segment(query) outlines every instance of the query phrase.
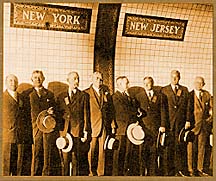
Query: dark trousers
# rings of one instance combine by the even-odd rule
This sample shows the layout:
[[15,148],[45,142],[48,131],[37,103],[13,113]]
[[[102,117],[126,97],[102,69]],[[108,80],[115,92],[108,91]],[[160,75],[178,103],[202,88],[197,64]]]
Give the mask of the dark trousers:
[[38,131],[38,132],[34,138],[33,151],[32,160],[31,175],[33,176],[35,175],[40,176],[57,175],[61,175],[61,164],[59,152],[56,146],[56,140],[59,135],[60,134],[56,131],[49,133],[43,133],[40,131]]
[[115,176],[122,176],[124,175],[124,171],[125,165],[129,165],[127,163],[128,160],[126,158],[128,157],[128,153],[129,149],[127,149],[127,144],[129,143],[126,135],[116,135],[116,139],[120,140],[119,141],[119,146],[117,150],[114,150],[113,155],[113,168],[112,175]]
[[90,150],[88,156],[89,163],[90,167],[90,175],[94,175],[103,176],[105,173],[105,157],[104,144],[106,137],[106,133],[104,129],[100,137],[92,137],[92,140],[90,144]]
[[158,175],[157,158],[156,140],[156,137],[155,139],[151,138],[149,138],[149,140],[145,142],[141,145],[140,146],[140,175],[144,176],[146,175],[150,176],[154,176]]
[[84,175],[88,175],[89,171],[88,170],[88,153],[81,149],[83,147],[81,147],[83,143],[81,142],[80,138],[73,138],[73,147],[71,151],[67,153],[62,152],[64,163],[64,175],[67,176],[73,176]]
[[169,136],[170,142],[168,146],[167,160],[168,164],[168,175],[173,176],[171,175],[175,175],[178,171],[181,171],[186,174],[185,171],[186,173],[188,169],[187,162],[187,144],[183,143],[179,143],[178,139],[179,135],[179,131],[172,131]]
[[29,176],[31,175],[31,171],[32,155],[32,144],[22,144],[22,154],[23,152],[22,157],[23,157],[22,164],[22,170],[21,175],[25,176]]
[[3,176],[8,176],[12,175],[14,176],[18,175],[19,176],[21,175],[22,165],[22,146],[21,144],[11,143],[3,143],[2,149],[3,153]]

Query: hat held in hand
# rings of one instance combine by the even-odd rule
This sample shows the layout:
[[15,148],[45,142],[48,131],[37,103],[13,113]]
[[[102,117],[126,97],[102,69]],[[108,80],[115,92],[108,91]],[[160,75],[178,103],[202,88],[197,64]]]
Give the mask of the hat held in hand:
[[128,138],[133,144],[138,145],[142,144],[144,142],[145,134],[145,133],[140,125],[137,124],[139,123],[133,123],[129,125],[127,129],[127,136]]
[[42,131],[44,133],[49,133],[53,132],[56,125],[56,121],[53,115],[54,114],[48,114],[50,113],[46,110],[44,110],[40,113],[39,114],[36,121],[37,126],[41,132]]
[[108,150],[106,149],[113,150],[117,150],[119,146],[119,140],[117,140],[114,136],[110,135],[108,135],[105,141],[104,146],[104,150]]
[[62,137],[64,136],[60,136],[60,137],[56,139],[56,144],[57,148],[62,150],[62,151],[67,153],[67,152],[71,151],[72,147],[73,147],[73,143],[72,136],[68,133],[66,133],[66,136]]
[[182,128],[182,130],[180,132],[178,140],[180,143],[184,143],[193,142],[195,138],[195,135],[193,131],[189,129]]

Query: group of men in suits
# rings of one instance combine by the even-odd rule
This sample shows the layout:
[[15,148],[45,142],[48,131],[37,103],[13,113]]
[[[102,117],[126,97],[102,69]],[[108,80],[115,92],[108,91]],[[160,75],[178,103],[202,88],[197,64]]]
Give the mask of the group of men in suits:
[[[108,87],[103,84],[103,78],[101,72],[94,72],[92,78],[92,83],[89,88],[83,91],[79,90],[79,76],[77,72],[70,72],[67,77],[68,89],[61,93],[55,98],[54,94],[49,90],[43,87],[43,83],[45,79],[42,71],[37,70],[32,73],[32,81],[33,87],[24,91],[20,94],[17,93],[18,81],[16,75],[8,75],[6,78],[6,84],[7,88],[3,95],[3,175],[74,175],[85,175],[96,176],[111,175],[118,176],[129,175],[154,176],[159,175],[182,176],[208,176],[204,167],[205,157],[208,156],[205,149],[210,135],[205,127],[206,123],[210,116],[210,110],[212,109],[211,96],[203,87],[205,83],[202,77],[195,78],[195,88],[190,94],[187,88],[179,84],[180,78],[180,72],[176,70],[171,71],[171,84],[162,88],[157,88],[154,84],[153,78],[148,76],[143,79],[143,89],[139,89],[137,93],[132,93],[129,84],[129,79],[125,76],[121,76],[116,79],[116,92],[111,96]],[[135,146],[127,137],[127,129],[131,122],[141,126],[145,133],[144,143]],[[40,114],[45,110],[56,119],[56,123],[53,129],[49,132],[45,133],[38,126],[37,120]],[[158,133],[168,133],[169,141],[167,145],[166,155],[160,163],[165,168],[159,169],[157,141]],[[56,147],[56,143],[57,137],[64,137],[69,133],[73,140],[73,145],[71,150],[64,152]],[[192,129],[195,135],[195,141],[191,144],[186,144],[179,141],[179,134],[183,128],[188,129]],[[105,141],[108,135],[111,135],[120,142],[117,150],[104,150]]]

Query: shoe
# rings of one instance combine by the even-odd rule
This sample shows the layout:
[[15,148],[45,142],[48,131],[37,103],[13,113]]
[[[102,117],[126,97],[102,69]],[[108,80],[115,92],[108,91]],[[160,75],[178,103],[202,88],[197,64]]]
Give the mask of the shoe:
[[196,177],[196,176],[193,172],[189,172],[188,175],[190,177]]
[[185,177],[187,176],[183,174],[182,171],[178,171],[175,175],[176,176]]
[[198,170],[197,172],[198,176],[203,177],[207,177],[210,176],[206,173],[202,171]]

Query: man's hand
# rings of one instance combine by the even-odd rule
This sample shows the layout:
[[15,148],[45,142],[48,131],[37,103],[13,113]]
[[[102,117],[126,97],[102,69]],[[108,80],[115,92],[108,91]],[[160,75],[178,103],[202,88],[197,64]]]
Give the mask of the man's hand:
[[84,131],[84,136],[85,137],[81,138],[81,140],[83,143],[87,141],[87,133],[88,135],[87,131]]
[[115,128],[112,128],[112,134],[115,134],[116,130],[115,132]]
[[159,132],[164,133],[165,131],[165,127],[160,127],[159,130]]
[[138,112],[137,116],[138,118],[142,116],[142,112],[139,107],[137,111]]
[[49,107],[51,108],[48,108],[47,113],[50,114],[54,114],[54,112],[53,107]]
[[190,127],[190,122],[187,121],[185,124],[185,129],[191,128]]

